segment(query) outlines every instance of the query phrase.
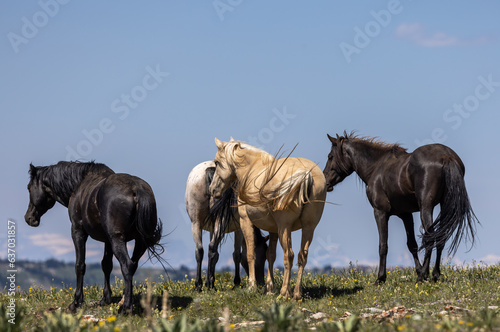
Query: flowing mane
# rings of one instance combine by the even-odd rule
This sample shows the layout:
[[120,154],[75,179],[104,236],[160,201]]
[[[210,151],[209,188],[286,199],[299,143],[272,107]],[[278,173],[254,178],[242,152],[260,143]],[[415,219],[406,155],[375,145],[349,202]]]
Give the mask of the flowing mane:
[[224,147],[224,153],[217,154],[221,159],[225,159],[228,163],[237,166],[247,166],[247,161],[245,157],[247,151],[256,154],[261,158],[256,158],[261,160],[263,165],[265,165],[273,162],[275,159],[272,155],[265,151],[261,149],[240,141],[229,141]]
[[62,161],[52,166],[30,167],[30,171],[31,181],[38,181],[50,188],[56,197],[60,198],[65,205],[69,204],[69,199],[71,195],[79,186],[87,174],[92,173],[99,173],[109,175],[114,173],[109,167],[101,163],[89,162],[68,162]]
[[407,152],[406,148],[401,147],[401,145],[397,143],[388,143],[384,141],[377,137],[371,137],[367,136],[361,137],[357,136],[354,131],[348,134],[344,130],[344,136],[339,137],[341,143],[344,140],[348,140],[353,142],[357,142],[369,145],[373,148],[377,149],[381,151],[391,152],[397,156],[403,154]]
[[[284,210],[292,206],[301,206],[309,201],[308,194],[313,181],[310,175],[310,169],[298,169],[279,181],[274,181],[277,174],[285,164],[289,157],[280,159],[263,150],[240,141],[230,141],[224,147],[224,153],[218,154],[218,158],[223,159],[233,166],[238,167],[251,166],[246,173],[240,180],[236,188],[239,198],[243,201],[254,206],[270,206],[273,211],[280,210]],[[258,177],[262,177],[260,186],[256,186],[255,182]]]

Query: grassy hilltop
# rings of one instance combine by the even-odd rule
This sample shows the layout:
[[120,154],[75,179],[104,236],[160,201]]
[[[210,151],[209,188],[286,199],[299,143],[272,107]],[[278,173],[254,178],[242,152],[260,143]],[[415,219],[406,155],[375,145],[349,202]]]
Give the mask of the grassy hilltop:
[[[116,277],[113,286],[115,304],[103,307],[95,305],[101,296],[102,286],[85,286],[85,303],[79,314],[73,315],[64,312],[73,297],[74,288],[53,287],[48,290],[35,287],[20,291],[15,295],[17,312],[15,326],[4,320],[0,322],[0,330],[5,331],[12,327],[27,330],[127,331],[138,330],[165,331],[222,331],[226,330],[297,331],[314,329],[322,331],[483,331],[500,330],[500,265],[490,266],[478,264],[465,267],[444,266],[442,280],[436,283],[428,282],[416,284],[416,277],[412,268],[395,268],[390,270],[386,284],[374,287],[375,273],[361,271],[352,266],[339,273],[317,274],[308,272],[304,277],[304,299],[299,302],[283,299],[278,296],[282,280],[279,271],[276,275],[277,288],[274,295],[266,295],[262,288],[257,293],[247,291],[245,278],[242,286],[233,290],[232,273],[217,274],[216,290],[205,290],[199,293],[194,290],[194,279],[188,276],[179,281],[163,280],[157,282],[145,281],[137,278],[134,290],[134,314],[129,316],[118,315],[118,303],[123,287],[122,280]],[[5,291],[0,294],[1,311],[4,316],[10,297]]]

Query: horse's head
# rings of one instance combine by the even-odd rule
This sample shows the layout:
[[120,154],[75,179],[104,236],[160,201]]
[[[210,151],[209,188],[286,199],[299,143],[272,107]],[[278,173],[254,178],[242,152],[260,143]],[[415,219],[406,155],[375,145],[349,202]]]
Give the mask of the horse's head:
[[51,190],[43,184],[41,178],[37,176],[38,168],[30,164],[30,181],[27,188],[29,192],[30,198],[29,206],[25,215],[25,221],[31,226],[36,227],[39,225],[41,216],[51,208],[53,207],[56,201],[52,196]]
[[344,147],[344,143],[349,139],[346,137],[342,137],[337,134],[336,138],[327,135],[332,144],[331,152],[329,153],[327,162],[323,172],[324,173],[327,185],[327,191],[332,191],[334,186],[342,181],[349,175],[353,173],[354,169],[353,164],[351,158]]
[[215,142],[217,146],[218,150],[216,156],[214,160],[216,167],[212,182],[209,188],[209,191],[212,197],[216,198],[220,198],[223,192],[231,186],[237,179],[234,164],[228,161],[227,150],[227,144],[232,144],[235,142],[222,142],[215,137]]

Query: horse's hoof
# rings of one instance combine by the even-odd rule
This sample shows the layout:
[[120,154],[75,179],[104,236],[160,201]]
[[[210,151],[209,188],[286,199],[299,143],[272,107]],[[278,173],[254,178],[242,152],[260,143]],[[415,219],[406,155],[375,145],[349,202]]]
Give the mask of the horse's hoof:
[[132,313],[132,307],[128,308],[123,307],[125,306],[120,306],[118,310],[118,314],[123,315],[131,315]]
[[74,302],[72,303],[68,306],[68,311],[71,313],[76,313],[78,307]]
[[379,286],[385,283],[386,280],[384,279],[377,279],[374,284],[374,286]]
[[101,299],[98,303],[99,306],[106,306],[110,304],[111,302],[111,300]]
[[291,292],[283,291],[285,292],[280,292],[280,296],[284,299],[290,299],[292,297],[290,293]]
[[273,294],[274,294],[274,286],[266,285],[266,294],[270,295]]

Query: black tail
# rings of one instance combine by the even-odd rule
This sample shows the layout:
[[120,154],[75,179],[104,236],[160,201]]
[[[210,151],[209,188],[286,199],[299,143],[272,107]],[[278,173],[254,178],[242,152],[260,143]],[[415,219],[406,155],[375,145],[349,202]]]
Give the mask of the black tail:
[[151,193],[149,193],[145,190],[138,189],[136,193],[137,205],[137,211],[136,226],[142,240],[146,245],[148,252],[149,261],[154,257],[163,265],[164,260],[161,256],[165,250],[160,241],[162,237],[162,222],[157,217],[156,203],[154,198]]
[[[230,187],[223,193],[221,198],[217,199],[210,208],[209,212],[205,220],[205,225],[209,224],[213,227],[218,220],[220,223],[220,227],[218,228],[218,232],[214,233],[215,238],[217,243],[221,244],[223,239],[225,238],[226,232],[230,223],[234,220],[234,216],[236,211],[237,205],[234,189]],[[206,173],[206,187],[208,188],[213,178],[213,175],[215,171],[215,168],[207,168]]]
[[445,190],[443,199],[440,205],[441,211],[437,218],[433,224],[433,230],[424,236],[424,240],[423,246],[427,249],[431,249],[435,246],[444,246],[447,241],[453,237],[449,250],[449,254],[454,255],[456,252],[460,243],[464,237],[471,242],[471,247],[474,243],[475,237],[475,225],[479,222],[472,209],[465,186],[463,169],[454,161],[450,161],[444,165],[444,178]]

